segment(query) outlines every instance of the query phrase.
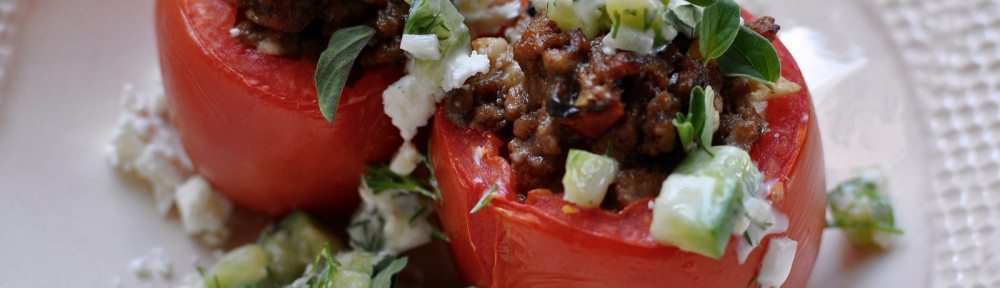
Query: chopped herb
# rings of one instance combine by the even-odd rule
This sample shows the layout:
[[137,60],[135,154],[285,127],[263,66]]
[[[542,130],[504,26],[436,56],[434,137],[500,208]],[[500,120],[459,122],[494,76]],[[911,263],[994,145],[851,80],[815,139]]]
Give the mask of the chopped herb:
[[326,48],[321,54],[317,66],[315,77],[319,106],[322,114],[331,123],[335,122],[336,111],[350,72],[356,59],[369,40],[374,34],[375,30],[370,27],[361,25],[337,30],[331,37]]
[[721,0],[705,9],[699,28],[698,35],[698,42],[703,61],[705,63],[720,56],[728,50],[737,36],[740,29],[740,23],[741,11],[738,5],[731,0]]
[[409,219],[408,223],[412,226],[415,220],[416,220],[421,216],[427,213],[428,209],[428,206],[421,206],[421,208]]
[[411,175],[404,176],[396,174],[389,169],[388,165],[382,164],[383,165],[365,167],[369,172],[364,176],[364,180],[376,195],[386,190],[395,189],[416,193],[427,197],[433,200],[438,200],[438,194],[432,192],[424,187],[424,183],[430,182],[426,179],[422,179],[418,177]]
[[673,9],[667,9],[665,15],[668,22],[679,31],[687,37],[692,39],[697,38],[697,29],[698,25],[702,20],[702,11],[693,5],[688,4],[677,7]]
[[392,257],[387,257],[375,265],[374,271],[375,275],[372,281],[372,288],[390,288],[395,286],[395,277],[407,264],[407,259],[406,257],[395,259],[390,258]]
[[486,192],[478,202],[474,208],[470,212],[470,214],[474,214],[487,206],[492,201],[494,197],[493,193],[498,189],[498,185],[495,184]]
[[430,141],[428,141],[428,150],[426,156],[424,159],[424,163],[427,168],[429,172],[429,176],[426,182],[433,190],[437,200],[441,203],[445,202],[444,201],[440,188],[436,179],[436,175],[435,171],[431,157],[432,157]]
[[703,90],[699,85],[692,89],[688,114],[685,115],[678,112],[673,122],[681,139],[684,150],[689,151],[693,148],[695,142],[712,156],[710,149],[712,136],[715,128],[712,122],[715,114],[714,103],[714,92],[710,86]]
[[712,6],[718,2],[718,0],[688,0],[687,2],[691,3],[698,6],[707,7]]
[[781,63],[776,51],[768,40],[747,27],[741,26],[738,34],[731,46],[718,60],[719,66],[724,75],[732,77],[741,77],[757,81],[766,85],[773,90],[775,84],[779,79],[781,75]]
[[748,244],[752,246],[756,246],[753,241],[750,235],[749,236],[749,232],[744,232],[743,234],[744,238],[747,242]]
[[450,242],[450,240],[448,236],[442,231],[434,225],[429,225],[431,228],[432,236],[446,242]]

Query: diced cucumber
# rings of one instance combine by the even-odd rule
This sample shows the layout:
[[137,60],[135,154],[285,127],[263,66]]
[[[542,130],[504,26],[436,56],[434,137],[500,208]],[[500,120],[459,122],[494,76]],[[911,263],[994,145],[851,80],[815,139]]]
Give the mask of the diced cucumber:
[[563,177],[562,182],[565,191],[563,199],[569,202],[574,203],[583,208],[592,208],[600,206],[606,194],[609,185],[614,182],[619,170],[618,163],[613,159],[609,157],[575,149],[570,149],[567,159],[566,166],[566,172]]
[[716,146],[711,149],[714,153],[714,157],[703,150],[692,150],[669,177],[664,181],[660,194],[655,201],[653,218],[650,228],[652,236],[658,243],[672,245],[684,250],[717,259],[722,257],[729,242],[735,221],[743,212],[741,202],[743,194],[756,190],[762,179],[758,170],[751,160],[749,154],[741,149],[729,146]]
[[643,31],[652,27],[654,22],[658,21],[662,21],[661,14],[664,7],[664,3],[658,0],[607,0],[605,8],[612,22],[620,21],[620,25],[639,31]]
[[233,288],[242,287],[266,279],[267,275],[266,267],[268,264],[268,258],[267,254],[261,246],[254,244],[248,244],[228,252],[203,278],[204,287],[217,288]]
[[560,29],[564,31],[569,31],[577,29],[581,29],[588,38],[592,38],[602,31],[606,31],[610,26],[604,8],[605,4],[605,0],[532,0],[533,5],[537,8],[546,11],[548,17],[557,24]]
[[879,169],[871,169],[860,176],[838,185],[828,196],[828,200],[834,221],[829,226],[843,228],[845,233],[853,244],[860,246],[878,245],[883,248],[888,248],[892,243],[892,234],[899,234],[903,232],[895,227],[893,208],[889,199],[884,190],[884,176]]
[[332,253],[341,249],[341,245],[333,235],[322,227],[313,219],[302,211],[294,211],[283,219],[272,232],[262,235],[258,243],[267,253],[270,258],[267,268],[271,282],[282,284],[289,283],[303,274],[305,267],[314,260],[315,256],[322,249],[324,244],[329,244]]

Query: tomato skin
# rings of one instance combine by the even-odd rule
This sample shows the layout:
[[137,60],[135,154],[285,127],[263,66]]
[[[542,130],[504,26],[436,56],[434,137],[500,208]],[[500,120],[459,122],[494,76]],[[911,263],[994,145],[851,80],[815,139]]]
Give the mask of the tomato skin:
[[346,214],[353,210],[359,200],[357,188],[366,163],[387,161],[401,142],[397,130],[383,112],[381,92],[402,75],[402,67],[387,67],[366,73],[350,87],[345,88],[334,125],[327,122],[318,109],[314,80],[315,67],[312,63],[263,54],[236,41],[229,34],[236,17],[237,9],[223,0],[158,0],[156,4],[156,26],[163,80],[170,118],[178,131],[182,143],[197,171],[218,190],[237,203],[259,212],[278,215],[300,208],[327,214]]
[[[648,232],[653,213],[647,206],[652,199],[636,201],[617,213],[596,209],[580,209],[545,190],[530,190],[523,201],[519,199],[511,166],[501,155],[506,143],[492,133],[459,128],[446,119],[439,108],[431,136],[431,156],[443,199],[437,206],[443,228],[449,237],[452,255],[466,284],[482,287],[663,287],[746,287],[757,274],[766,249],[756,248],[742,265],[738,263],[735,250],[736,242],[731,240],[723,259],[717,260],[656,243]],[[776,209],[789,216],[789,231],[764,238],[762,247],[766,247],[772,237],[788,237],[799,242],[791,274],[783,287],[801,287],[805,285],[816,258],[825,222],[824,217],[826,202],[824,170],[818,127],[808,91],[797,65],[780,41],[774,41],[782,62],[782,74],[786,78],[803,86],[799,93],[770,100],[767,112],[770,130],[752,149],[751,156],[765,174],[765,182],[775,182],[773,201]],[[474,214],[468,213],[494,184],[498,187],[490,205]],[[744,17],[753,20],[752,16],[744,12]]]

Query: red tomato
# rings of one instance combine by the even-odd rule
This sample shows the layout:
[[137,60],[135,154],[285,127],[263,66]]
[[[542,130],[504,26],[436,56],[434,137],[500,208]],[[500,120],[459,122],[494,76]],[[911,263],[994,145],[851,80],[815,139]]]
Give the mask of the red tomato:
[[387,161],[401,142],[397,130],[383,112],[381,92],[402,75],[402,67],[391,67],[369,72],[344,90],[334,124],[327,123],[318,109],[314,80],[315,67],[312,63],[263,54],[234,40],[229,32],[235,22],[237,9],[223,0],[157,0],[156,24],[163,78],[171,120],[179,132],[181,140],[197,171],[217,189],[237,203],[256,211],[276,215],[298,208],[327,213],[349,213],[358,202],[357,188],[366,163]]
[[[758,272],[765,248],[754,249],[744,264],[738,264],[735,248],[736,241],[731,241],[723,258],[717,260],[656,243],[648,232],[653,213],[647,206],[651,199],[635,202],[616,213],[598,209],[582,209],[547,191],[537,190],[528,192],[526,199],[519,199],[511,166],[501,155],[507,145],[493,133],[459,128],[446,119],[439,108],[432,132],[432,157],[443,198],[437,207],[443,227],[450,239],[452,254],[466,283],[480,287],[520,287],[543,286],[570,287],[747,287]],[[790,224],[787,232],[766,237],[761,246],[766,247],[772,237],[787,237],[799,242],[794,265],[784,287],[803,287],[809,276],[819,249],[826,203],[824,168],[817,124],[809,94],[797,65],[780,41],[774,41],[782,62],[782,76],[804,88],[798,93],[769,101],[767,112],[770,131],[759,140],[750,153],[768,181],[777,181],[772,197],[776,209],[788,215]],[[494,200],[484,209],[470,216],[470,211],[494,184],[498,185]]]

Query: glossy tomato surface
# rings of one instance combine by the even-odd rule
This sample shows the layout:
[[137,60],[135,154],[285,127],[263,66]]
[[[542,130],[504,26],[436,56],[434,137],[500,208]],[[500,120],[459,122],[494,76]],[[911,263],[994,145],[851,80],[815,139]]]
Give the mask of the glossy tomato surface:
[[333,214],[350,213],[358,202],[357,188],[366,163],[388,160],[401,142],[397,131],[383,111],[381,92],[403,74],[400,66],[368,72],[344,90],[334,124],[327,122],[318,109],[314,80],[315,67],[312,63],[263,54],[234,40],[229,32],[236,20],[237,9],[223,0],[157,0],[156,21],[158,45],[169,114],[197,171],[217,189],[236,202],[256,211],[277,215],[298,208]]
[[[765,249],[756,248],[742,265],[738,262],[735,250],[736,242],[731,240],[723,259],[717,260],[656,243],[648,233],[653,211],[647,207],[652,198],[633,203],[616,213],[598,209],[581,209],[546,190],[529,191],[523,200],[518,194],[511,165],[501,156],[507,144],[493,133],[459,128],[448,121],[439,108],[432,132],[432,158],[443,199],[437,206],[443,227],[450,239],[451,250],[465,283],[482,287],[747,287],[758,273]],[[786,232],[766,237],[760,247],[766,247],[772,237],[787,237],[799,242],[791,274],[783,287],[803,287],[807,281],[819,249],[826,205],[824,170],[818,127],[809,94],[797,65],[780,41],[774,41],[782,62],[782,76],[803,86],[797,94],[769,100],[767,111],[769,130],[751,150],[751,157],[765,175],[765,183],[775,183],[771,196],[775,208],[790,217],[789,228]],[[469,212],[494,184],[498,187],[490,205],[474,214]]]

